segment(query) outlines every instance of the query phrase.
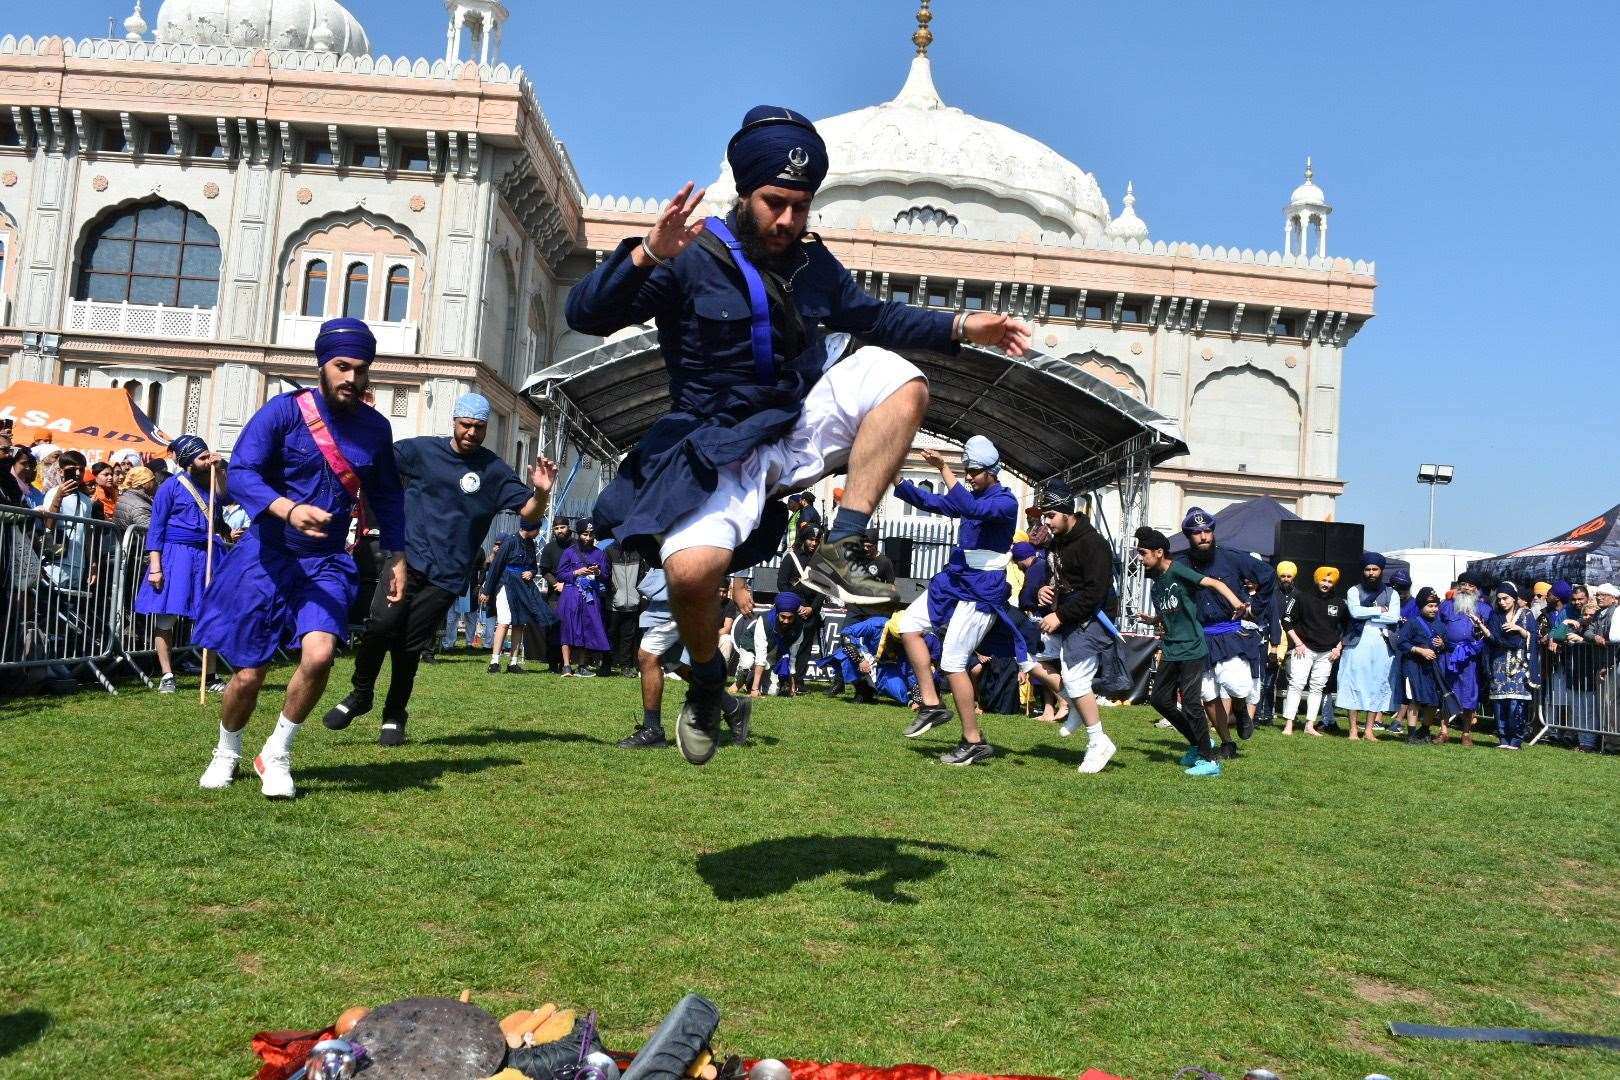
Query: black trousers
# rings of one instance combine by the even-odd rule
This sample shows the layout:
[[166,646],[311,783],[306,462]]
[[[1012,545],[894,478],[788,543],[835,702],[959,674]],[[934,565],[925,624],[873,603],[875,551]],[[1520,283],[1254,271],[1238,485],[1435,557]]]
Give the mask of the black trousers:
[[372,695],[385,656],[392,655],[391,678],[383,711],[383,719],[404,719],[422,654],[433,650],[441,638],[447,612],[459,595],[434,585],[419,571],[407,567],[405,595],[397,604],[388,602],[389,578],[385,575],[379,579],[360,645],[357,649],[352,684],[355,690]]
[[1161,658],[1150,699],[1152,706],[1186,738],[1190,746],[1197,748],[1204,759],[1213,760],[1213,748],[1210,741],[1208,718],[1203,708],[1202,681],[1206,668],[1206,660],[1168,661]]
[[604,658],[604,664],[610,663],[621,671],[634,669],[637,663],[636,656],[640,634],[639,621],[640,609],[615,609],[611,610],[609,624],[607,629],[611,648],[608,656]]

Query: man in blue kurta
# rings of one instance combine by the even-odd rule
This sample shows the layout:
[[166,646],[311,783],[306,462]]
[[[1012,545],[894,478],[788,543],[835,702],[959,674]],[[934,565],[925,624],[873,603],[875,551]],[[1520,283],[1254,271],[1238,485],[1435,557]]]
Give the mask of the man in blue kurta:
[[323,716],[324,726],[339,731],[372,708],[375,686],[385,657],[392,656],[391,677],[383,708],[378,742],[383,746],[398,746],[405,741],[408,707],[422,654],[431,649],[450,607],[471,585],[480,549],[498,512],[516,510],[522,522],[538,525],[548,506],[557,466],[542,457],[529,468],[526,481],[484,444],[491,408],[489,401],[479,393],[465,393],[453,404],[451,436],[419,436],[394,443],[397,467],[406,491],[406,588],[403,598],[390,599],[391,582],[380,580],[355,658],[351,692]]
[[[1438,660],[1444,689],[1450,692],[1460,712],[1457,717],[1465,744],[1472,745],[1472,728],[1483,698],[1482,660],[1486,650],[1486,632],[1483,620],[1490,610],[1482,600],[1477,580],[1467,573],[1456,584],[1454,595],[1442,603],[1436,623],[1444,642],[1444,650]],[[1442,722],[1442,736],[1449,735],[1448,726]]]
[[1020,507],[1013,493],[999,483],[1000,454],[988,438],[973,436],[964,445],[965,482],[960,481],[938,450],[923,450],[923,459],[939,470],[944,494],[934,494],[904,480],[893,491],[898,499],[925,511],[960,519],[958,538],[944,569],[931,579],[927,589],[902,613],[901,628],[907,655],[919,675],[922,707],[904,735],[918,737],[951,719],[932,683],[925,634],[935,630],[941,637],[940,670],[945,674],[962,723],[963,735],[959,745],[939,758],[946,765],[971,765],[988,761],[994,751],[984,739],[976,718],[975,687],[969,673],[982,642],[1004,616],[1008,597],[1007,573]]
[[250,419],[234,448],[228,474],[229,495],[253,518],[249,532],[224,560],[206,594],[195,636],[197,644],[216,651],[237,670],[225,691],[219,736],[212,760],[199,783],[205,790],[227,787],[235,777],[242,732],[252,715],[270,662],[282,647],[302,650],[276,725],[253,763],[267,798],[292,798],[296,794],[290,771],[290,743],[325,689],[337,643],[346,637],[349,611],[360,588],[357,566],[347,550],[348,531],[361,492],[372,524],[379,530],[391,600],[402,599],[406,584],[404,502],[388,421],[363,401],[377,340],[361,320],[342,318],[325,322],[315,341],[320,387],[275,396]]
[[[1231,720],[1237,716],[1244,738],[1253,733],[1247,705],[1253,686],[1254,664],[1264,647],[1264,637],[1258,629],[1247,630],[1222,597],[1209,587],[1196,590],[1198,613],[1210,651],[1210,666],[1202,688],[1206,710],[1222,741],[1216,753],[1222,761],[1238,757],[1238,748],[1232,736]],[[1221,581],[1239,597],[1249,596],[1243,582],[1246,577],[1258,584],[1250,602],[1258,609],[1271,610],[1276,575],[1268,563],[1250,554],[1217,545],[1214,518],[1199,507],[1189,509],[1182,523],[1182,531],[1189,541],[1188,551],[1177,558],[1203,575]]]
[[[633,324],[654,321],[670,381],[672,409],[641,438],[595,506],[598,531],[665,565],[676,619],[692,660],[692,676],[676,739],[688,761],[700,764],[712,757],[720,717],[735,705],[724,693],[724,666],[717,649],[718,601],[726,574],[776,554],[788,517],[780,497],[847,468],[844,498],[806,583],[844,605],[894,605],[894,585],[871,580],[860,539],[872,512],[911,444],[929,402],[925,379],[916,367],[887,348],[952,352],[962,340],[1024,352],[1030,330],[1003,314],[927,311],[869,296],[807,226],[812,198],[829,169],[826,147],[810,120],[791,110],[764,105],[749,111],[727,149],[738,197],[728,216],[687,222],[707,194],[685,184],[646,235],[625,239],[568,297],[567,320],[576,332],[606,336]],[[851,334],[871,344],[847,354]]]

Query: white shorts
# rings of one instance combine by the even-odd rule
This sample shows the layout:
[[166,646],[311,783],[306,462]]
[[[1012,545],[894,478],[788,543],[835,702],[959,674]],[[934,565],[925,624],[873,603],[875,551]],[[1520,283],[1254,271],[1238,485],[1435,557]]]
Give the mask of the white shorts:
[[504,585],[498,589],[495,600],[496,621],[498,625],[507,626],[511,624],[511,612],[506,589]]
[[[941,643],[940,670],[946,674],[964,672],[976,662],[976,649],[992,628],[997,618],[995,614],[980,611],[974,603],[960,600],[952,612]],[[902,612],[899,629],[901,633],[925,633],[932,629],[928,608],[928,597],[925,590]]]
[[788,491],[801,489],[845,468],[858,428],[865,417],[909,381],[924,378],[920,370],[897,353],[867,345],[831,367],[811,389],[795,428],[786,438],[755,448],[741,461],[721,469],[716,490],[702,505],[674,524],[661,541],[661,556],[666,561],[674,553],[693,547],[714,547],[732,551],[759,526],[768,499]]
[[1039,651],[1032,659],[1038,661],[1058,661],[1061,657],[1063,639],[1061,635],[1055,635],[1042,632],[1041,637],[1041,646]]
[[1252,690],[1254,681],[1250,662],[1247,657],[1235,656],[1221,662],[1205,672],[1202,682],[1202,696],[1205,704],[1223,697],[1236,701],[1247,701]]
[[678,623],[672,619],[666,622],[643,628],[639,650],[655,657],[661,657],[679,641]]
[[1098,668],[1098,659],[1094,652],[1090,655],[1081,655],[1082,648],[1086,641],[1086,628],[1071,631],[1060,639],[1060,661],[1062,682],[1065,696],[1074,701],[1092,695],[1094,682]]

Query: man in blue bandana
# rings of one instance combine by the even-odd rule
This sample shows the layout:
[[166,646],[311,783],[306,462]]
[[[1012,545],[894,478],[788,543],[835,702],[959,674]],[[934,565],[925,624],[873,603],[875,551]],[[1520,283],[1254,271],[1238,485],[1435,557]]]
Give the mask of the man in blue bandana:
[[[645,236],[627,238],[570,292],[566,317],[575,331],[604,337],[636,323],[655,322],[670,381],[674,408],[645,435],[595,506],[600,533],[664,562],[674,613],[693,661],[687,701],[676,735],[684,756],[700,765],[712,756],[720,717],[731,708],[717,646],[717,599],[726,574],[776,554],[788,517],[779,497],[847,469],[844,498],[805,583],[844,605],[895,605],[895,586],[872,579],[861,551],[861,535],[888,482],[898,472],[929,403],[922,372],[889,348],[953,352],[961,340],[1023,353],[1030,330],[1004,314],[934,312],[872,298],[806,226],[813,196],[829,170],[826,147],[810,120],[790,109],[761,107],[750,110],[727,149],[739,197],[727,217],[688,222],[707,193],[685,184]],[[850,333],[872,344],[845,357]]]
[[266,797],[294,798],[289,756],[292,740],[324,690],[337,644],[346,637],[349,610],[359,589],[358,569],[345,548],[360,492],[380,534],[390,599],[402,599],[406,586],[404,500],[388,420],[363,402],[377,341],[361,320],[342,318],[325,322],[315,342],[320,388],[285,393],[271,399],[247,422],[233,451],[228,473],[229,494],[253,519],[248,533],[224,560],[204,598],[194,641],[217,652],[237,670],[225,690],[218,744],[199,785],[208,790],[230,785],[241,753],[241,733],[252,716],[269,664],[281,648],[302,650],[275,728],[254,761]]
[[406,490],[406,586],[403,598],[393,598],[389,581],[380,581],[355,659],[351,693],[322,717],[326,727],[338,731],[372,708],[375,686],[385,656],[392,655],[391,676],[379,734],[380,746],[398,746],[404,742],[408,706],[422,654],[431,649],[449,608],[470,586],[481,546],[496,515],[503,510],[517,511],[522,524],[537,527],[548,506],[557,466],[542,456],[528,471],[527,482],[484,445],[491,408],[488,399],[476,393],[466,393],[454,403],[451,437],[420,436],[394,443],[398,469]]
[[[1209,649],[1209,669],[1202,686],[1205,709],[1222,742],[1215,755],[1222,760],[1236,759],[1240,752],[1232,735],[1232,718],[1237,715],[1244,739],[1252,734],[1253,723],[1246,706],[1252,690],[1254,664],[1265,644],[1259,629],[1245,629],[1242,612],[1235,612],[1213,588],[1198,588],[1195,599]],[[1189,509],[1182,523],[1182,531],[1189,541],[1189,550],[1178,558],[1205,577],[1221,580],[1239,598],[1249,595],[1244,585],[1245,578],[1258,584],[1251,600],[1256,607],[1270,611],[1276,578],[1271,566],[1254,555],[1216,545],[1214,518],[1199,507]]]

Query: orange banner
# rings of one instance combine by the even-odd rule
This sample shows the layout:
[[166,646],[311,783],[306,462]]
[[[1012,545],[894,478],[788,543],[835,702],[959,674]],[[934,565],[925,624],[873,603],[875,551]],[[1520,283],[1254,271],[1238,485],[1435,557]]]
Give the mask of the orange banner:
[[145,454],[164,454],[170,441],[134,403],[124,390],[115,388],[97,389],[19,381],[0,393],[0,419],[10,419],[14,422],[13,445],[26,446],[43,439],[65,449],[108,452],[129,449]]

